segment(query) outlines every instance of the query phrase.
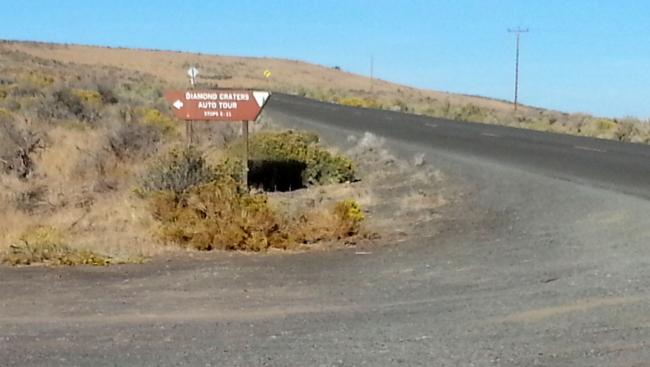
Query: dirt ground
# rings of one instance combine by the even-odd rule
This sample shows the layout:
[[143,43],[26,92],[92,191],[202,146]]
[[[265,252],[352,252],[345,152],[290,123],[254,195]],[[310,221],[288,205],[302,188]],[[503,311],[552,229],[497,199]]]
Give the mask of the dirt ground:
[[[379,159],[385,172],[370,162],[366,179],[381,182],[373,191],[357,193],[369,208],[369,223],[376,223],[383,236],[373,243],[363,242],[325,251],[257,254],[188,252],[181,256],[161,257],[143,265],[61,268],[0,268],[0,366],[131,366],[156,365],[249,366],[456,366],[646,366],[650,357],[647,276],[647,224],[639,214],[647,212],[647,203],[632,198],[490,164],[461,162],[421,149],[415,154],[398,154],[399,159]],[[413,182],[395,173],[411,174],[422,166],[460,168],[454,176],[443,176],[434,169]],[[354,193],[353,185],[325,189],[331,196]],[[440,189],[421,192],[418,188],[426,182]],[[531,203],[530,190],[546,198]],[[370,135],[360,134],[350,139],[375,140]],[[393,145],[384,141],[381,145],[389,154]],[[457,175],[461,171],[473,180],[465,181]],[[307,195],[307,191],[279,195]]]

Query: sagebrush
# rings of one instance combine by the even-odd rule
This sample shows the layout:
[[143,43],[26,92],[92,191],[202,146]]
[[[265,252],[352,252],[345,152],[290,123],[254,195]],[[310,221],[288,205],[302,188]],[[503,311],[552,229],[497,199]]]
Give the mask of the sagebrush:
[[[302,178],[304,186],[331,184],[353,181],[355,177],[355,168],[353,162],[343,155],[331,153],[320,145],[318,135],[306,132],[284,131],[286,132],[262,132],[252,135],[249,142],[249,159],[263,161],[292,161],[302,163],[306,167],[302,173]],[[229,148],[234,155],[241,157],[243,149],[243,142],[239,141]]]
[[65,236],[61,230],[51,227],[36,227],[24,232],[16,243],[12,244],[9,251],[3,255],[2,261],[14,265],[29,265],[33,264],[64,265],[70,266],[75,265],[87,265],[104,266],[110,264],[110,258],[93,252],[88,250],[79,250],[71,247],[65,241]]
[[152,214],[159,224],[157,233],[164,241],[199,250],[237,250],[258,252],[270,249],[292,249],[304,244],[327,240],[336,240],[357,235],[360,230],[360,224],[364,217],[359,205],[353,201],[343,201],[329,208],[313,209],[303,215],[289,216],[273,208],[269,203],[267,195],[262,192],[252,193],[242,183],[241,179],[235,174],[241,168],[227,159],[214,166],[207,165],[200,152],[193,148],[172,151],[168,156],[152,166],[146,175],[144,185],[141,189],[149,203]]
[[172,150],[168,155],[161,158],[152,165],[141,180],[140,192],[144,194],[160,192],[168,192],[180,196],[190,189],[200,185],[212,182],[217,178],[215,169],[208,164],[202,154],[195,147],[190,147],[186,149],[179,148]]

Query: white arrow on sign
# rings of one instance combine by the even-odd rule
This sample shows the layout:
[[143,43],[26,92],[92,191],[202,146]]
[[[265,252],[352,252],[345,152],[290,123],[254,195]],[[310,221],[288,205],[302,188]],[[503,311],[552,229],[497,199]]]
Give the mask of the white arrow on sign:
[[184,106],[184,103],[180,100],[176,100],[173,104],[174,107],[179,110]]
[[269,92],[259,91],[255,91],[254,90],[253,95],[259,107],[263,107],[270,94]]

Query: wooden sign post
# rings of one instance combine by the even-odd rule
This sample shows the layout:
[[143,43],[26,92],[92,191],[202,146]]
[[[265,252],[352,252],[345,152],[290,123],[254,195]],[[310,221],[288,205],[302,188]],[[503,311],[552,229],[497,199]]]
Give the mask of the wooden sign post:
[[244,151],[243,174],[243,179],[245,187],[248,188],[248,177],[249,167],[248,163],[249,159],[249,121],[245,119],[242,123],[242,133],[244,141]]
[[242,133],[245,144],[244,171],[243,175],[244,183],[248,185],[249,134],[249,121],[256,121],[263,108],[270,97],[270,92],[262,91],[220,89],[218,90],[195,90],[181,91],[177,90],[167,91],[164,95],[165,99],[170,103],[175,116],[179,119],[185,121],[209,121],[242,122]]
[[[194,133],[194,128],[193,121],[189,120],[191,121],[186,121],[186,139],[189,148],[193,145]],[[191,66],[187,71],[187,75],[189,76],[190,84],[190,88],[194,90],[196,83],[196,79],[199,74],[198,70],[195,66]]]

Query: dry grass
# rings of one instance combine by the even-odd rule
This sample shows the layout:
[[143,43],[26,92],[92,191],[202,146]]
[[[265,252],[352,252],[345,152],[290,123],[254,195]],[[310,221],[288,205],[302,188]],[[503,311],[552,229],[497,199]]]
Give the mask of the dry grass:
[[356,200],[350,199],[345,199],[329,204],[329,210],[323,210],[322,206],[314,209],[298,216],[297,223],[293,224],[293,233],[299,243],[310,244],[326,241],[341,240],[353,241],[358,234],[362,232],[361,224],[364,220],[365,216],[360,205]]
[[78,243],[87,249],[110,255],[115,261],[128,262],[138,262],[151,257],[167,253],[171,250],[152,235],[156,227],[156,222],[148,210],[147,203],[134,196],[129,190],[106,194],[99,196],[93,206],[93,210],[81,214],[77,217],[71,216],[68,222],[73,225],[67,227],[69,235]]
[[452,204],[458,195],[455,188],[449,182],[448,178],[440,171],[435,169],[428,163],[424,154],[416,153],[410,161],[397,159],[387,147],[385,141],[371,133],[367,132],[360,136],[349,136],[348,140],[356,143],[347,153],[352,159],[359,163],[359,173],[363,179],[363,187],[357,190],[356,200],[370,213],[391,213],[387,214],[367,216],[367,227],[383,229],[382,234],[388,235],[407,231],[414,226],[422,224],[426,227],[411,231],[425,235],[428,231],[435,231],[436,225],[443,218],[442,213],[443,208]]
[[[151,89],[146,78],[119,71],[112,71],[51,63],[17,54],[0,52],[1,87],[3,91],[0,109],[3,113],[0,137],[3,168],[0,179],[0,253],[11,264],[45,263],[52,264],[102,264],[121,262],[140,262],[144,258],[165,251],[164,245],[150,238],[154,223],[144,204],[132,194],[138,173],[147,157],[154,153],[157,146],[148,139],[146,148],[132,142],[142,140],[123,127],[145,127],[159,135],[154,143],[167,144],[176,138],[170,118],[156,112],[157,97],[147,95]],[[120,135],[129,139],[117,147],[113,138]],[[109,84],[99,80],[110,74],[115,77]],[[50,234],[57,232],[63,240],[55,242]],[[41,237],[29,237],[32,232]]]
[[[263,58],[235,57],[191,54],[167,51],[104,48],[84,46],[10,42],[0,46],[10,50],[15,50],[46,59],[90,65],[104,65],[151,74],[176,86],[188,86],[185,71],[189,65],[199,65],[208,85],[218,83],[219,87],[232,88],[267,88],[299,94],[308,92],[314,96],[321,94],[332,97],[336,94],[344,98],[371,98],[369,91],[371,83],[369,78],[323,66],[290,60]],[[471,104],[500,111],[511,111],[511,105],[505,102],[484,98],[417,89],[378,80],[374,80],[372,96],[386,106],[396,105],[396,101],[405,101],[410,105],[418,103],[423,104],[434,101],[447,101],[455,105],[464,105]],[[262,75],[266,69],[273,71],[273,75],[269,81]],[[212,77],[228,73],[230,78],[217,79]]]
[[28,265],[35,264],[58,265],[89,265],[104,266],[110,264],[110,259],[102,255],[98,254],[86,249],[77,249],[70,246],[66,243],[65,234],[56,227],[40,227],[30,228],[20,235],[17,241],[11,244],[9,250],[1,258],[2,262],[8,263],[14,265]]
[[[0,253],[6,253],[24,233],[37,226],[56,228],[67,237],[66,245],[72,249],[81,251],[85,250],[107,256],[113,263],[140,261],[144,258],[160,254],[166,251],[165,246],[151,239],[151,233],[154,223],[145,205],[127,190],[99,195],[91,193],[76,193],[72,190],[64,192],[48,188],[45,197],[37,200],[43,201],[39,205],[33,204],[34,210],[30,212],[15,206],[14,194],[8,194],[0,203]],[[12,178],[4,176],[2,188],[7,193],[7,187],[14,186],[13,193],[22,188],[23,183],[14,183]]]
[[[270,205],[266,194],[262,192],[251,192],[243,186],[240,175],[241,169],[233,160],[224,160],[213,166],[209,165],[197,148],[186,148],[181,150],[174,150],[154,164],[143,175],[140,192],[143,197],[149,201],[151,212],[159,224],[158,233],[161,239],[184,247],[199,250],[231,250],[260,252],[272,249],[294,249],[303,244],[349,238],[358,234],[364,217],[358,204],[353,200],[341,201],[330,207],[314,207],[289,214]],[[310,172],[310,165],[317,167],[324,180],[331,181],[327,173],[337,179],[341,161],[348,170],[352,162],[342,156],[334,156],[316,144],[317,136],[292,132],[263,133],[256,145],[267,147],[258,153],[271,160],[304,159],[309,163],[304,165],[305,172]]]
[[[48,60],[94,66],[114,67],[153,76],[181,89],[188,85],[184,71],[189,65],[198,65],[202,72],[200,79],[203,87],[248,88],[261,88],[301,95],[320,100],[367,108],[382,108],[457,120],[481,122],[536,130],[595,137],[638,143],[650,143],[650,124],[634,119],[603,119],[581,114],[568,114],[523,105],[516,114],[509,102],[486,98],[418,89],[378,80],[374,81],[372,89],[369,78],[328,67],[290,60],[204,55],[165,51],[103,48],[85,46],[32,43],[5,42],[0,44],[0,49],[16,51]],[[47,74],[28,74],[23,78],[33,87],[25,89],[29,92],[52,82]],[[273,75],[269,81],[263,75],[263,70],[272,70]],[[87,104],[97,96],[86,94],[82,96]],[[1,89],[0,93],[7,93]]]
[[[124,56],[136,51],[104,49],[98,60],[73,57],[89,65],[55,63],[51,60],[67,55],[67,50],[85,49],[0,43],[0,110],[4,129],[0,130],[1,154],[15,162],[9,167],[3,163],[0,182],[0,251],[9,263],[91,264],[134,262],[179,248],[165,244],[171,241],[189,248],[206,249],[213,248],[263,251],[273,248],[296,248],[319,241],[352,241],[365,234],[359,223],[370,215],[359,208],[385,205],[413,205],[417,203],[397,203],[380,190],[370,190],[362,184],[328,185],[288,194],[252,194],[231,186],[215,186],[215,181],[200,182],[177,192],[173,198],[158,195],[153,204],[134,193],[152,163],[183,143],[182,127],[167,115],[160,94],[166,82],[136,70],[162,75],[166,72],[157,69],[159,55],[168,55],[173,62],[165,64],[175,70],[186,66],[175,64],[186,56],[188,64],[194,56],[171,53],[145,53],[156,57],[151,60]],[[262,158],[300,161],[310,170],[303,183],[308,185],[350,181],[356,176],[352,162],[344,156],[329,152],[316,144],[317,136],[284,133],[279,135],[259,134],[252,144],[253,154],[258,147]],[[281,71],[282,65],[321,71],[338,79],[346,94],[356,79],[325,68],[282,61],[205,57],[204,72],[221,74],[212,80],[227,85],[241,82],[253,86],[259,79],[254,65],[269,67],[265,62],[277,63],[276,77],[285,75],[288,79],[278,82],[277,88],[290,90],[306,79],[291,79],[295,72]],[[222,162],[228,155],[222,148],[230,146],[238,132],[231,128],[201,126],[197,141],[199,149],[210,147],[208,163]],[[394,160],[373,135],[359,138],[356,160],[373,167],[368,171],[381,172]],[[232,165],[218,165],[216,175],[236,178],[241,171],[232,160]],[[385,188],[389,184],[402,190],[391,175],[387,183],[370,175],[367,184]],[[306,73],[302,76],[319,84],[321,75]],[[111,60],[123,60],[125,69],[111,68]],[[22,47],[33,49],[26,54],[7,50]],[[43,235],[35,239],[25,236],[36,229]],[[49,232],[62,234],[55,242]],[[42,52],[43,60],[29,55]],[[373,101],[367,95],[361,102]],[[364,153],[365,148],[373,149],[371,154]]]

